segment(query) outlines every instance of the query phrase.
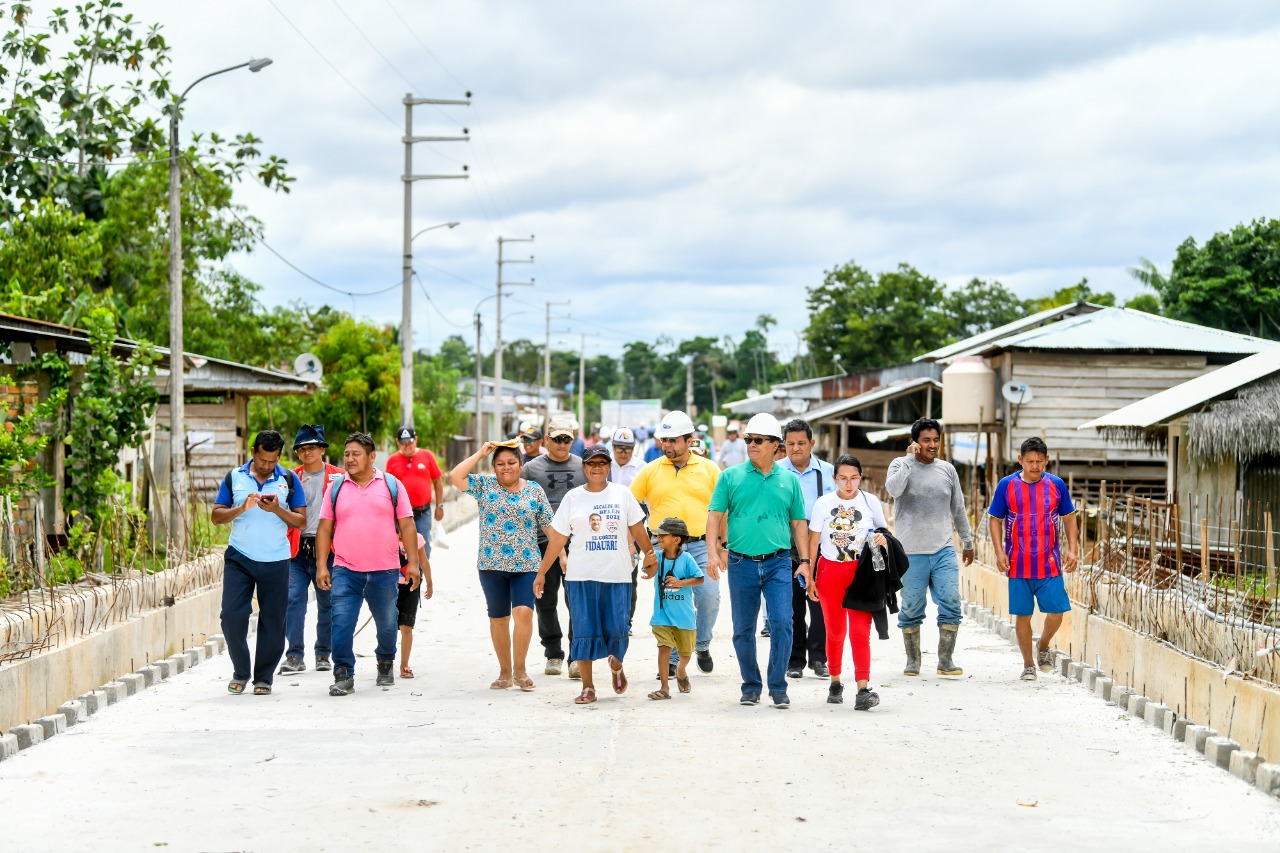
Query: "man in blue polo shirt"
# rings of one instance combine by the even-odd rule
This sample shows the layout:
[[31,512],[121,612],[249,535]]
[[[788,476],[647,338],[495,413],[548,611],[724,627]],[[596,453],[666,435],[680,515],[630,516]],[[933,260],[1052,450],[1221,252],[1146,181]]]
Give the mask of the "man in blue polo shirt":
[[299,476],[278,464],[285,442],[279,433],[269,429],[254,436],[251,461],[227,473],[219,489],[211,517],[214,524],[231,524],[230,540],[224,555],[221,625],[234,670],[227,689],[234,694],[243,693],[250,678],[250,655],[247,636],[255,589],[259,605],[258,629],[252,674],[255,695],[271,693],[274,671],[285,649],[285,630],[288,601],[290,545],[287,536],[288,529],[306,526],[306,499]]

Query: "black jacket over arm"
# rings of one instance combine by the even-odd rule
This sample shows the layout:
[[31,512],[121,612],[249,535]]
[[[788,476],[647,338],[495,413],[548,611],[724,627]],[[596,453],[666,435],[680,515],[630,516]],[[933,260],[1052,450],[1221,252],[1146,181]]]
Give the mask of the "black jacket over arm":
[[885,535],[888,546],[885,550],[885,570],[876,572],[870,549],[874,546],[873,537],[869,536],[859,556],[858,567],[854,579],[847,589],[842,604],[845,609],[876,613],[876,623],[879,635],[883,639],[887,638],[887,619],[884,612],[894,613],[898,612],[897,592],[903,588],[902,579],[909,567],[909,562],[902,544],[885,529],[874,531]]

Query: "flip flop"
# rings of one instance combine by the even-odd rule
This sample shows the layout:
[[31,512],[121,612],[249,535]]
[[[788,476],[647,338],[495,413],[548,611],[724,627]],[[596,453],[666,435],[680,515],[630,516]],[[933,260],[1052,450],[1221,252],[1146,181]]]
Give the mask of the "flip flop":
[[490,684],[490,689],[497,690],[504,690],[513,686],[513,680],[509,678],[499,678]]
[[400,678],[415,678],[414,674],[410,666],[406,664],[400,667]]
[[515,679],[515,683],[522,692],[531,692],[536,688],[532,678],[525,676]]
[[[628,682],[621,661],[610,655],[609,662],[612,674],[612,678],[613,688],[616,694],[622,694],[627,690]],[[612,665],[615,661],[620,665],[615,669]]]
[[272,686],[264,682],[255,682],[253,690],[253,695],[270,695],[272,692]]
[[671,698],[670,694],[664,690],[661,689],[650,692],[647,697],[651,700],[667,700]]
[[597,702],[595,688],[588,688],[583,690],[581,694],[574,700],[574,704],[582,705],[591,704]]
[[248,684],[248,679],[238,679],[234,678],[229,681],[227,688],[230,693],[236,695],[242,694]]
[[682,678],[676,677],[677,685],[680,693],[685,694],[691,692],[691,683],[689,677]]

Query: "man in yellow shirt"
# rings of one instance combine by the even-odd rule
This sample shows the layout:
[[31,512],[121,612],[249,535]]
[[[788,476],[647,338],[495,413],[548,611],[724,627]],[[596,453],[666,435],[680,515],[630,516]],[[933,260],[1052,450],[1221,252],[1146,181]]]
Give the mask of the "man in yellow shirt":
[[[691,452],[690,444],[694,431],[692,421],[683,411],[672,411],[663,418],[654,434],[663,456],[649,463],[637,474],[630,487],[635,497],[649,506],[649,519],[679,518],[685,522],[691,537],[685,549],[705,573],[707,566],[706,522],[708,506],[721,470],[712,461]],[[713,629],[720,607],[720,591],[717,573],[701,585],[692,588],[696,615],[696,651],[698,667],[703,673],[711,673],[714,664],[709,650]],[[674,675],[678,658],[673,648],[669,674]]]

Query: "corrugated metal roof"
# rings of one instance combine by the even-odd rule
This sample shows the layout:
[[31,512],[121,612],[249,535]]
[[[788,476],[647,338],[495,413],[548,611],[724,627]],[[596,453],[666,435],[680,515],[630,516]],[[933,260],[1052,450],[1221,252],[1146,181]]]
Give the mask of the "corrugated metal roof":
[[1094,312],[1105,307],[1085,302],[1081,302],[1047,309],[1012,322],[989,330],[917,357],[912,361],[942,361],[977,352],[990,342],[1067,317]]
[[804,414],[804,418],[812,424],[820,420],[908,394],[930,386],[940,393],[942,384],[928,376],[904,380],[881,387],[853,397],[833,402],[810,410]]
[[1248,354],[1257,353],[1274,346],[1275,342],[1176,320],[1131,309],[1108,307],[1088,314],[1074,317],[993,341],[975,350],[975,354],[988,354],[1007,349],[1040,350],[1121,351],[1145,350],[1215,354]]
[[1165,390],[1082,425],[1077,429],[1146,429],[1169,422],[1178,417],[1261,379],[1280,373],[1280,347],[1272,343],[1270,348],[1251,356]]

